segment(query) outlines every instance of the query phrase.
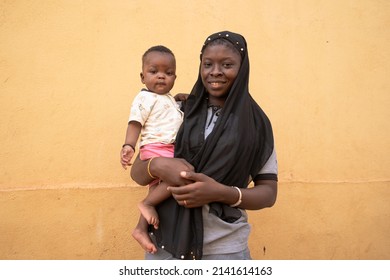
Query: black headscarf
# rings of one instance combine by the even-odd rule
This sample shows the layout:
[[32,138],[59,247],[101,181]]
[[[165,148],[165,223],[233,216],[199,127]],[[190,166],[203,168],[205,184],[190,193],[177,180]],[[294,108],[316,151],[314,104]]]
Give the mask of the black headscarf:
[[[175,157],[184,158],[195,167],[195,171],[206,174],[222,184],[246,188],[250,177],[255,177],[271,155],[274,145],[272,129],[269,119],[251,96],[248,90],[249,74],[249,63],[247,45],[244,37],[238,34],[226,31],[213,34],[207,38],[202,49],[202,53],[209,43],[217,39],[227,40],[241,53],[241,64],[239,72],[232,86],[213,130],[205,140],[204,137],[207,114],[208,94],[202,82],[200,71],[196,82],[186,103],[183,123],[177,135],[175,147]],[[160,219],[160,227],[155,233],[158,246],[171,253],[174,257],[184,259],[200,259],[202,255],[203,239],[203,224],[201,208],[185,208],[177,204],[174,199],[170,198],[162,203],[157,207]],[[227,222],[233,222],[241,216],[241,212],[237,209],[221,203],[210,203],[210,212]]]

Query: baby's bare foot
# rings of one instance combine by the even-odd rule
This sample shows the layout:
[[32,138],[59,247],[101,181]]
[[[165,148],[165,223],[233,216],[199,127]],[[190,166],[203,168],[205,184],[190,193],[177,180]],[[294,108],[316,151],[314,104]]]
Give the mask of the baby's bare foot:
[[148,223],[149,224],[153,225],[155,229],[157,229],[159,224],[158,214],[156,210],[153,206],[148,205],[142,202],[141,201],[138,205],[138,207],[142,215]]
[[153,254],[157,252],[157,249],[153,242],[151,240],[148,234],[148,232],[143,230],[139,228],[135,228],[133,231],[132,235],[133,237],[141,246],[146,252]]

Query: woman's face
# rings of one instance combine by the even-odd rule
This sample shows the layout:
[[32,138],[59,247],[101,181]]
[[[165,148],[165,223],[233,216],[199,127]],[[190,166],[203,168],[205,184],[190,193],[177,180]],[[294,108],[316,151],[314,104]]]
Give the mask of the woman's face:
[[237,76],[241,65],[241,56],[236,52],[230,48],[224,45],[210,45],[205,48],[202,55],[200,72],[203,84],[209,94],[209,99],[220,100],[220,99],[225,100],[229,91]]

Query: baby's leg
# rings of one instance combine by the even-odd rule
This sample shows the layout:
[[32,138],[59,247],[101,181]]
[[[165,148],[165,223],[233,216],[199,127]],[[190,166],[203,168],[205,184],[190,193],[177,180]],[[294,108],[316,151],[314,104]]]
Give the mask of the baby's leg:
[[147,222],[141,214],[138,223],[132,234],[133,238],[137,241],[146,252],[153,254],[157,252],[157,249],[154,243],[152,242],[148,233],[148,224]]
[[171,191],[170,193],[167,189],[167,184],[163,182],[162,181],[159,185],[151,187],[147,196],[142,202],[140,202],[138,206],[142,215],[146,220],[149,224],[153,225],[155,229],[157,229],[159,224],[158,214],[155,208],[156,204],[157,205],[171,196]]

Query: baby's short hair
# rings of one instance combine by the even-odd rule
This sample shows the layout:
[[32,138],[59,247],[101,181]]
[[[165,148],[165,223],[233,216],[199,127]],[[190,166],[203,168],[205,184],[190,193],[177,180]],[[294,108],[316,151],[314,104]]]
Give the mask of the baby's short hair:
[[159,52],[168,54],[172,55],[175,60],[175,57],[172,51],[168,48],[162,45],[157,45],[152,47],[151,47],[143,54],[142,59],[142,63],[144,63],[145,59],[145,58],[149,53],[154,52]]

